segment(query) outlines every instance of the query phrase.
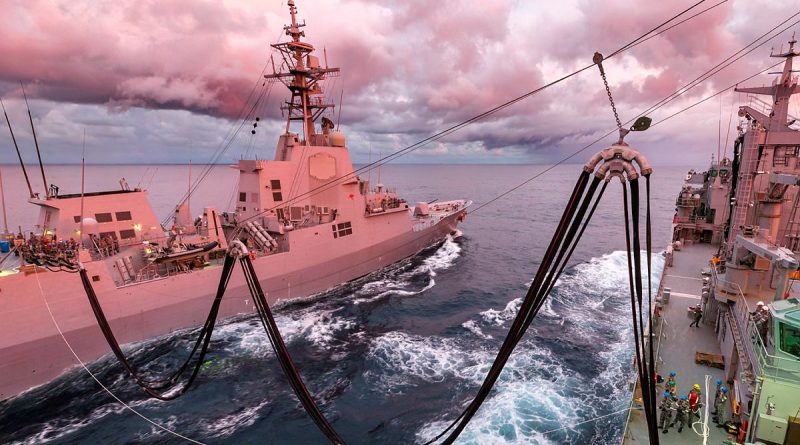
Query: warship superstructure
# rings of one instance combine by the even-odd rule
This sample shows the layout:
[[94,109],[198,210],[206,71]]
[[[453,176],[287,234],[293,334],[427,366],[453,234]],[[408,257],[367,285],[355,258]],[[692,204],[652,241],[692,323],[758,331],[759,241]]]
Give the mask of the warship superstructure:
[[[731,158],[719,155],[705,172],[690,170],[675,203],[672,240],[666,251],[666,266],[659,287],[652,336],[657,353],[656,370],[665,380],[672,371],[676,374],[678,396],[687,394],[695,383],[701,387],[697,415],[692,414],[689,431],[670,427],[659,432],[659,443],[747,443],[800,444],[800,289],[797,285],[800,245],[800,136],[797,117],[788,114],[790,96],[800,93],[797,76],[792,68],[793,58],[799,55],[793,38],[788,50],[771,56],[786,59],[772,86],[735,88],[738,92],[748,94],[748,104],[739,107],[740,123]],[[641,389],[636,385],[623,443],[647,441],[647,429],[641,407]],[[701,316],[698,328],[689,327],[694,314]],[[665,382],[657,396],[660,402],[664,391],[670,392]],[[717,390],[725,394],[716,404]]]
[[[233,240],[244,240],[269,302],[308,296],[365,275],[410,256],[454,234],[472,201],[462,200],[409,203],[383,184],[372,185],[355,171],[343,136],[328,117],[334,106],[324,101],[323,81],[340,70],[322,65],[311,44],[302,41],[304,24],[297,21],[294,1],[288,0],[292,23],[284,28],[289,41],[272,45],[282,58],[281,68],[264,77],[287,86],[292,96],[281,106],[287,117],[285,131],[278,139],[273,160],[253,159],[239,161],[238,201],[232,214],[206,206],[201,217],[193,218],[187,203],[177,206],[170,225],[165,228],[152,210],[146,190],[132,189],[122,180],[118,190],[59,195],[56,190],[46,190],[43,197],[31,191],[30,203],[41,209],[36,231],[20,235],[14,246],[26,261],[0,275],[0,401],[54,378],[78,364],[65,343],[65,339],[83,362],[95,359],[109,351],[75,271],[79,261],[86,269],[119,343],[134,342],[203,323],[215,294],[225,250]],[[243,275],[238,271],[233,274],[220,310],[220,318],[255,312]],[[292,133],[295,122],[303,129]]]

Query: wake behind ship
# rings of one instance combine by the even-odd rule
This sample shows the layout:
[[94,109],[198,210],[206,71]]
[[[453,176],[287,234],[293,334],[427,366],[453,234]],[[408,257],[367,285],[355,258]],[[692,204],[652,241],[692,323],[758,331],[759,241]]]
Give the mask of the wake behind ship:
[[[232,241],[245,241],[269,303],[311,295],[370,273],[412,255],[454,233],[472,201],[461,200],[408,203],[392,189],[380,183],[373,185],[354,169],[344,137],[331,120],[333,105],[326,102],[322,86],[327,78],[338,74],[339,69],[322,66],[313,46],[300,40],[303,35],[292,0],[288,1],[292,23],[284,28],[290,40],[272,45],[282,59],[281,70],[265,76],[270,81],[284,84],[292,97],[281,106],[287,116],[285,133],[279,136],[273,160],[240,160],[236,211],[227,214],[206,206],[201,216],[193,220],[187,201],[177,206],[168,231],[150,208],[147,191],[120,184],[121,189],[62,195],[51,189],[39,196],[28,183],[30,203],[40,208],[38,231],[18,235],[13,247],[21,254],[22,264],[0,276],[1,299],[0,318],[0,401],[37,385],[50,381],[78,363],[65,344],[66,340],[82,362],[90,361],[108,352],[108,346],[95,320],[80,279],[75,275],[79,261],[85,268],[119,343],[138,341],[202,323],[213,300],[226,250]],[[255,311],[242,272],[235,272],[228,285],[228,294],[218,311],[221,318]],[[299,133],[291,132],[293,124],[303,127]]]

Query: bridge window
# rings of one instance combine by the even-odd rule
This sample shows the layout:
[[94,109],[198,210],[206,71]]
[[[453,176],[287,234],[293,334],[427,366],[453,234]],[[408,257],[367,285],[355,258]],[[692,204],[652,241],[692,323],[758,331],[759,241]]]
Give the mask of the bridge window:
[[279,202],[282,201],[282,192],[278,191],[272,193],[273,199],[275,202]]
[[113,221],[112,214],[110,213],[97,213],[96,215],[95,213],[95,218],[98,223],[106,223],[111,222]]
[[123,239],[132,239],[136,237],[135,231],[132,229],[128,229],[124,230],[120,230],[120,238]]
[[127,221],[132,220],[132,216],[130,211],[123,211],[119,212],[115,212],[115,216],[117,221]]
[[800,328],[794,327],[782,322],[778,324],[780,325],[779,333],[780,337],[779,341],[781,350],[796,357],[800,358]]
[[270,187],[274,190],[281,190],[281,185],[280,180],[270,180]]
[[240,192],[239,195],[239,201],[242,202],[246,202],[246,193],[244,192]]
[[75,223],[79,223],[81,222],[81,218],[80,215],[76,215],[78,216],[74,216],[74,221]]

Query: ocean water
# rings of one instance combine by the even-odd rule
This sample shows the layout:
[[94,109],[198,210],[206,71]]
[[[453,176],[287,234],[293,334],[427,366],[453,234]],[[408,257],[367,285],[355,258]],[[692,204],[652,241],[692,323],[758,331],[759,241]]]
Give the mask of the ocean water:
[[[463,235],[433,246],[414,257],[319,295],[277,306],[274,313],[294,359],[326,415],[350,444],[411,444],[425,442],[455,418],[475,394],[511,324],[580,171],[578,164],[558,167],[509,196],[468,216],[461,228]],[[617,444],[622,436],[626,414],[622,413],[630,399],[633,353],[620,185],[613,182],[569,265],[547,302],[509,362],[496,387],[458,441],[462,444]],[[327,441],[306,416],[287,384],[257,317],[243,317],[225,321],[214,333],[208,362],[194,388],[177,401],[165,402],[148,399],[127,377],[112,357],[103,357],[88,366],[122,400],[153,421],[188,438],[208,444],[323,444]],[[138,444],[189,443],[144,421],[107,394],[79,368],[56,380],[0,404],[0,442],[17,444],[68,443]],[[395,186],[410,202],[460,198],[474,199],[476,207],[540,171],[544,166],[389,165],[372,174],[372,182]],[[189,181],[187,166],[87,166],[87,189],[114,189],[120,176],[149,189],[157,215],[167,215]],[[674,205],[686,168],[656,168],[653,178],[654,280],[656,284],[664,264],[659,252],[667,244]],[[188,330],[126,347],[140,364],[159,361],[152,371],[179,361],[191,346],[196,330]],[[195,210],[207,205],[228,210],[237,171],[219,165],[191,199]],[[35,225],[36,211],[23,201],[27,194],[19,169],[2,167],[11,227]],[[55,166],[48,169],[48,181],[59,184],[62,194],[79,191],[80,167]]]

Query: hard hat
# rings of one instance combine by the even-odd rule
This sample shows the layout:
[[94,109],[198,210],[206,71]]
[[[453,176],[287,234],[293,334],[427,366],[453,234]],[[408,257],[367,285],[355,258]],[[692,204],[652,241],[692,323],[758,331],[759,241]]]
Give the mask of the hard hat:
[[685,396],[681,396],[681,400],[685,401],[687,400],[687,396],[683,395]]
[[676,377],[676,373],[675,371],[671,371],[670,374],[670,376],[674,377],[675,375]]
[[722,386],[720,389],[723,393],[727,393],[728,392],[728,388],[726,386]]
[[762,306],[764,305],[763,301],[758,301],[756,304],[756,306]]
[[700,389],[700,385],[698,384],[694,384],[693,387],[693,389],[698,390]]
[[722,381],[718,379],[717,381],[716,379],[716,383],[717,385],[721,385]]
[[669,391],[666,391],[663,396],[665,397],[665,398],[670,396],[671,395]]
[[675,386],[676,383],[673,381],[671,381],[667,383],[669,384],[667,385],[671,386]]

